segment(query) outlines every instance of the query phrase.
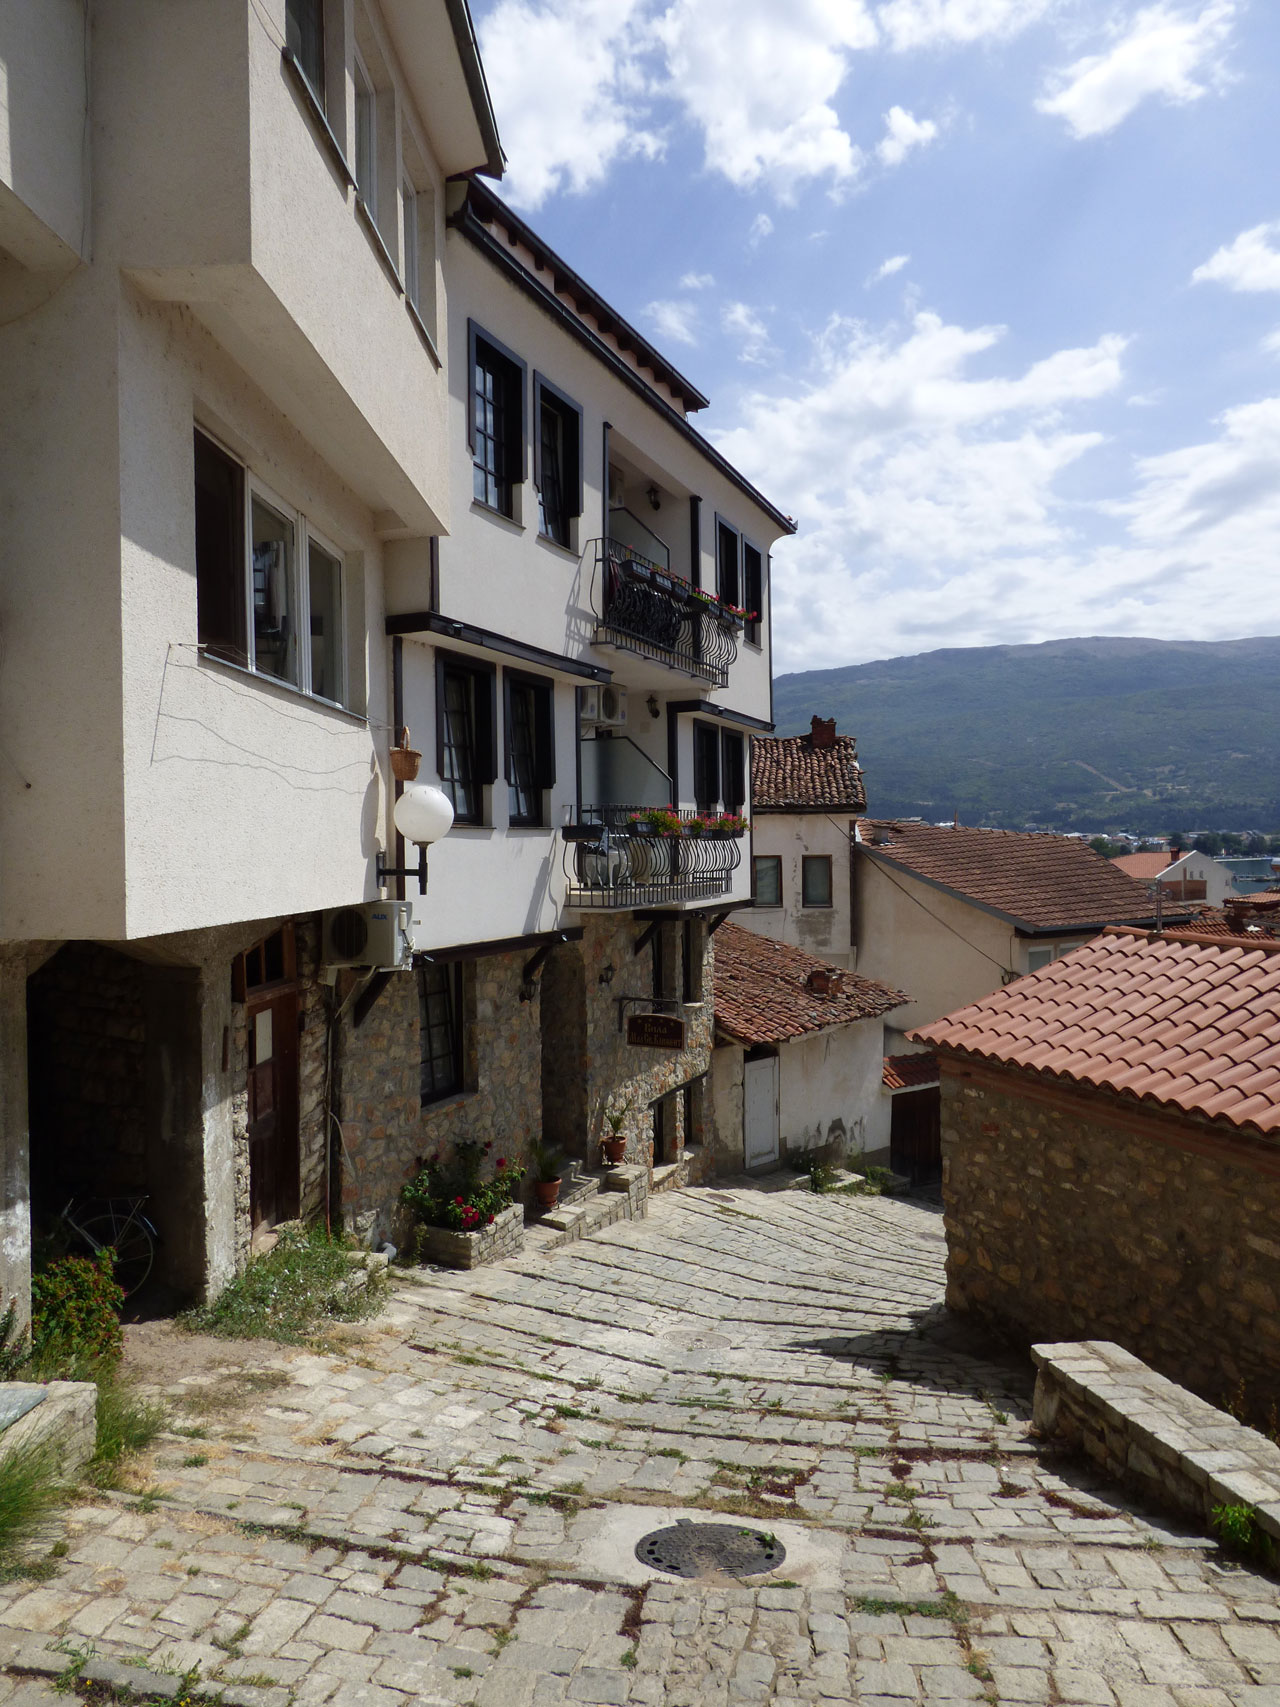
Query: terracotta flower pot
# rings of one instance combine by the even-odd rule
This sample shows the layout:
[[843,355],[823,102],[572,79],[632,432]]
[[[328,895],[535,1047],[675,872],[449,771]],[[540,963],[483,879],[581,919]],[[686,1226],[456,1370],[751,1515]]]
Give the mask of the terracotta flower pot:
[[603,1142],[606,1159],[612,1165],[618,1165],[624,1161],[627,1141],[624,1135],[606,1136]]
[[540,1180],[535,1181],[535,1193],[540,1207],[544,1209],[551,1209],[558,1203],[562,1180],[558,1178],[550,1181]]

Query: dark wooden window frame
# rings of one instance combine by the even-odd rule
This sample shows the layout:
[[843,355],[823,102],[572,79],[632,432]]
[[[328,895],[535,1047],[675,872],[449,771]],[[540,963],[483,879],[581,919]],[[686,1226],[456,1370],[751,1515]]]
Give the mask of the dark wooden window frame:
[[[423,1107],[457,1096],[464,1090],[466,1013],[462,962],[434,963],[419,968],[417,975],[420,1047],[420,1102]],[[448,1030],[448,1055],[439,1055],[430,1050],[432,1028],[443,1024]],[[447,1082],[441,1082],[436,1069],[436,1061],[447,1061]],[[441,1004],[448,1008],[443,1020],[438,1016]]]
[[720,799],[720,732],[715,725],[695,721],[693,725],[693,773],[695,801],[700,811],[715,811]]
[[[832,857],[828,855],[803,855],[802,860],[802,874],[801,897],[803,907],[813,909],[831,908],[834,904],[833,873],[833,864]],[[809,871],[825,868],[827,897],[825,901],[814,901],[809,899]]]
[[514,726],[513,689],[525,689],[533,692],[532,754],[533,768],[528,788],[536,795],[537,803],[535,815],[510,813],[509,823],[522,827],[543,827],[546,822],[544,794],[554,786],[556,778],[555,753],[555,685],[553,679],[518,670],[503,670],[503,693],[505,778],[510,788],[517,787],[516,758],[513,741]]
[[477,795],[474,810],[460,810],[455,802],[455,820],[461,824],[484,824],[484,790],[497,780],[497,717],[496,694],[497,673],[494,665],[464,655],[436,649],[436,769],[446,793],[450,792],[446,779],[447,683],[450,675],[466,675],[473,680],[475,718],[471,736],[472,781]]
[[734,731],[721,730],[720,772],[720,789],[725,811],[740,812],[746,801],[746,748],[744,735]]
[[[742,537],[740,531],[724,517],[717,512],[715,516],[716,536],[716,594],[723,603],[737,607],[742,606]],[[726,571],[726,540],[732,540],[732,577]]]
[[[197,603],[197,639],[208,655],[248,668],[249,662],[245,575],[246,473],[243,464],[197,426],[194,430],[194,475]],[[224,501],[229,512],[224,538],[213,537],[225,531],[211,507]],[[226,482],[225,498],[214,491],[215,477]]]
[[[583,450],[584,440],[582,407],[535,369],[533,377],[534,414],[532,439],[534,479],[540,502],[540,531],[544,537],[566,548],[571,546],[571,523],[582,515],[584,504]],[[559,539],[550,527],[543,525],[544,517],[542,507],[544,473],[542,445],[544,398],[550,401],[561,418],[565,431],[564,454],[565,466],[562,470],[564,539]]]
[[741,603],[748,612],[753,610],[758,613],[755,621],[748,620],[745,625],[745,639],[748,644],[758,647],[762,645],[764,618],[765,576],[766,553],[743,535],[740,542],[742,597]]
[[[472,452],[474,468],[493,478],[498,487],[499,503],[493,504],[487,498],[475,497],[474,501],[513,520],[515,511],[514,494],[516,488],[523,485],[526,474],[528,368],[523,359],[469,318],[468,323],[468,445]],[[476,372],[481,356],[486,354],[497,359],[489,370],[507,386],[508,394],[502,401],[506,431],[501,438],[495,437],[495,467],[490,470],[487,461],[481,462],[476,421]],[[518,388],[518,410],[511,394]],[[518,432],[509,430],[518,418]]]

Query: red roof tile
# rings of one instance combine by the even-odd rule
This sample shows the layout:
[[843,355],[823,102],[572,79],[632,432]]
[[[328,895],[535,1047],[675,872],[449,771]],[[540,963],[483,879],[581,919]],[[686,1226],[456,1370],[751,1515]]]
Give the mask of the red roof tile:
[[1152,881],[1168,868],[1174,861],[1169,852],[1141,852],[1118,856],[1109,861],[1113,866],[1140,881]]
[[[862,852],[876,860],[888,862],[1004,917],[1025,930],[1046,932],[1080,930],[1115,922],[1147,922],[1154,919],[1154,902],[1146,887],[1079,840],[1056,835],[931,825],[913,821],[866,821],[858,827]],[[1166,904],[1166,919],[1180,915]]]
[[1184,930],[1157,935],[1115,926],[1050,965],[957,1012],[909,1034],[911,1039],[954,1054],[1021,1068],[1133,1099],[1269,1133],[1280,1128],[1280,943],[1199,936]]
[[[772,1043],[810,1032],[878,1016],[906,1003],[910,998],[880,982],[846,972],[793,947],[732,924],[725,924],[714,935],[715,1022],[719,1032],[746,1044]],[[834,972],[843,975],[843,994],[823,996],[807,986],[812,973]]]
[[835,810],[859,813],[866,809],[865,788],[853,736],[835,735],[830,745],[814,745],[812,734],[794,737],[754,737],[751,744],[752,811],[798,811]]
[[892,1091],[932,1086],[939,1082],[939,1068],[936,1054],[932,1050],[884,1057],[882,1079],[884,1087]]

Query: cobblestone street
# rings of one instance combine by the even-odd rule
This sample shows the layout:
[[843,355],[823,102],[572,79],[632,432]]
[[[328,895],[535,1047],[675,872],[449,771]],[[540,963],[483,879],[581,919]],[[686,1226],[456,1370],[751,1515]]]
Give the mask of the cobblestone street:
[[[596,1239],[463,1276],[433,1272],[399,1281],[388,1313],[349,1336],[343,1357],[281,1349],[182,1379],[169,1389],[174,1427],[149,1457],[147,1494],[110,1496],[67,1515],[67,1553],[52,1581],[0,1586],[1,1698],[23,1705],[56,1698],[31,1667],[92,1651],[86,1675],[123,1663],[214,1680],[231,1702],[380,1704],[639,1703],[675,1707],[799,1701],[1079,1703],[1083,1707],[1280,1707],[1280,1595],[1271,1580],[1226,1564],[1214,1545],[1133,1510],[1079,1466],[1043,1456],[1028,1439],[1030,1366],[978,1357],[940,1307],[944,1243],[937,1209],[909,1201],[815,1196],[739,1183],[656,1198],[648,1221],[618,1224]],[[635,1560],[635,1542],[664,1524],[721,1516],[773,1533],[788,1554],[774,1576],[745,1583],[665,1578]]]

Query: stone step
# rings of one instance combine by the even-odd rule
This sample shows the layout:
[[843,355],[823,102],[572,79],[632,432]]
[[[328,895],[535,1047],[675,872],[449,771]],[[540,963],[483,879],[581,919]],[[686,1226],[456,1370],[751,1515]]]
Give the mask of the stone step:
[[526,1229],[527,1249],[549,1252],[571,1242],[590,1236],[619,1221],[645,1218],[649,1194],[649,1171],[643,1166],[620,1165],[606,1170],[601,1174],[588,1176],[595,1189],[574,1201],[562,1201]]

